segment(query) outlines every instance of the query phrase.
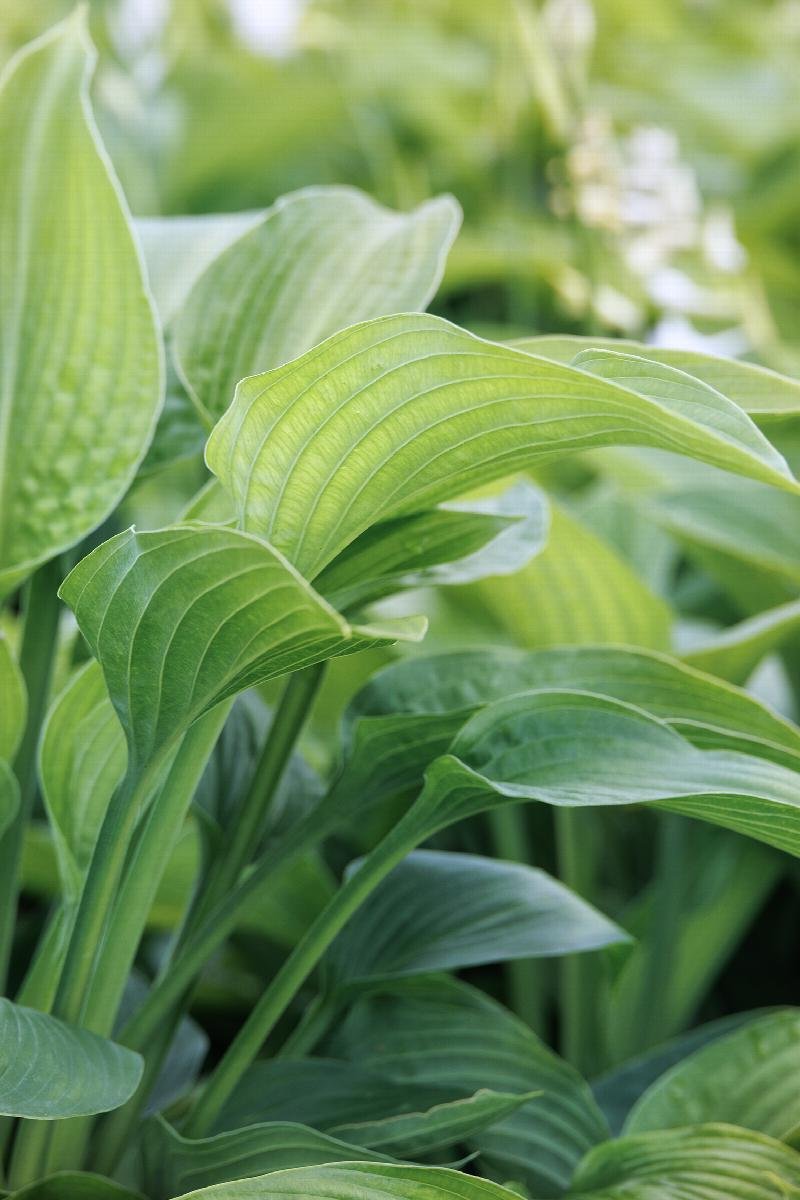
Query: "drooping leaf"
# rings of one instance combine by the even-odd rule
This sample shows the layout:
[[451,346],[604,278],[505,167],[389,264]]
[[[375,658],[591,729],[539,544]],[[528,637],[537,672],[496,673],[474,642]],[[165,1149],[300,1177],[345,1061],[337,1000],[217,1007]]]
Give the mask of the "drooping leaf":
[[234,242],[262,221],[264,214],[259,211],[144,218],[135,220],[135,228],[141,244],[155,301],[164,327],[168,327],[181,309],[193,285],[207,267]]
[[408,215],[387,210],[353,188],[319,186],[281,197],[257,225],[220,254],[195,283],[175,326],[175,351],[178,368],[202,415],[211,422],[219,418],[231,402],[237,385],[244,377],[284,364],[349,324],[389,313],[424,310],[439,284],[447,253],[460,225],[460,210],[451,196],[428,201]]
[[9,762],[13,761],[24,731],[27,712],[27,696],[25,684],[21,671],[13,655],[7,638],[0,631],[0,693],[3,705],[3,718],[0,724],[0,758]]
[[743,684],[764,656],[780,646],[784,641],[796,636],[800,629],[800,601],[793,601],[768,610],[728,628],[702,642],[683,654],[683,660],[693,666],[737,684]]
[[77,900],[105,813],[114,791],[124,774],[127,756],[124,734],[110,700],[100,667],[92,660],[77,672],[54,702],[44,725],[40,753],[40,775],[44,800],[57,854],[63,896],[69,903]]
[[665,651],[669,647],[672,616],[666,603],[644,584],[612,547],[560,507],[553,505],[550,538],[544,551],[515,574],[503,579],[474,584],[469,594],[477,599],[482,613],[489,613],[496,624],[519,645],[531,648],[550,645],[617,643]]
[[69,1025],[47,1014],[0,999],[0,1114],[50,1120],[100,1113],[120,1106],[132,1095],[141,1077],[143,1062],[138,1054],[86,1030]]
[[315,587],[338,608],[344,609],[368,603],[407,588],[466,584],[485,577],[495,578],[515,573],[540,552],[546,542],[549,523],[549,507],[543,492],[522,480],[497,497],[444,504],[426,512],[373,526],[358,538],[318,576]]
[[281,1122],[257,1124],[201,1139],[187,1139],[164,1120],[157,1119],[146,1126],[143,1142],[146,1184],[153,1200],[168,1200],[189,1188],[207,1188],[215,1184],[295,1168],[361,1160],[381,1163],[387,1157],[300,1124]]
[[427,771],[425,791],[413,809],[421,838],[498,803],[532,800],[567,807],[650,804],[728,828],[796,855],[800,854],[800,774],[774,762],[733,751],[699,749],[664,722],[628,704],[590,693],[573,691],[537,691],[493,703],[471,719],[454,738],[449,754],[436,760]]
[[149,533],[123,532],[97,548],[72,571],[61,590],[104,673],[109,694],[128,738],[131,766],[135,772],[176,739],[196,719],[214,705],[253,684],[360,647],[407,634],[419,637],[420,623],[390,629],[349,626],[273,548],[248,534],[221,528],[178,526]]
[[516,1194],[496,1184],[445,1168],[383,1165],[379,1167],[368,1163],[350,1162],[340,1166],[336,1165],[302,1168],[220,1185],[184,1195],[177,1200],[266,1200],[272,1197],[295,1196],[304,1200],[386,1200],[393,1197],[397,1200],[518,1200]]
[[794,491],[798,488],[782,459],[737,407],[700,383],[688,402],[681,389],[654,375],[652,395],[596,373],[601,366],[592,358],[593,372],[561,365],[482,340],[432,316],[392,316],[353,326],[291,363],[240,383],[231,407],[213,431],[206,451],[208,464],[232,494],[243,526],[261,533],[311,579],[375,522],[415,513],[556,454],[612,444],[636,444],[669,448]]
[[330,947],[324,962],[326,985],[331,988],[350,987],[401,976],[460,969],[484,963],[571,953],[627,940],[625,932],[549,875],[528,866],[471,855],[423,850],[412,853],[383,881]]
[[730,1126],[711,1124],[626,1137],[595,1148],[580,1165],[568,1194],[575,1200],[661,1200],[672,1196],[687,1200],[779,1200],[796,1196],[800,1190],[800,1155],[783,1144],[768,1137]]
[[539,1096],[538,1092],[513,1094],[481,1089],[471,1096],[456,1100],[443,1102],[424,1112],[410,1113],[364,1122],[343,1125],[336,1128],[337,1135],[349,1138],[358,1144],[406,1159],[415,1159],[440,1149],[460,1143],[511,1115],[518,1109]]
[[517,348],[564,363],[570,363],[582,352],[597,349],[620,351],[685,372],[719,391],[755,418],[761,426],[800,414],[800,382],[755,364],[694,351],[657,347],[622,339],[564,335],[545,335],[515,340],[511,344]]
[[639,1055],[592,1081],[592,1090],[615,1136],[621,1133],[629,1112],[647,1089],[667,1071],[700,1048],[723,1037],[759,1015],[755,1012],[731,1015],[704,1024]]
[[467,1139],[480,1153],[479,1166],[495,1179],[522,1179],[535,1196],[553,1196],[563,1192],[580,1157],[609,1133],[586,1085],[577,1072],[546,1047],[526,1025],[478,990],[445,977],[399,982],[357,1002],[331,1040],[331,1050],[411,1088],[425,1083],[464,1093],[486,1087],[511,1094],[541,1090],[542,1095],[491,1127]]
[[[84,538],[114,508],[126,490],[150,440],[162,398],[162,358],[153,312],[123,201],[95,127],[87,96],[93,56],[81,10],[20,52],[7,67],[0,86],[0,157],[3,163],[3,186],[0,200],[2,324],[0,354],[3,364],[0,416],[0,594],[10,591],[37,565]],[[54,218],[53,199],[58,196],[58,215]]]
[[800,1133],[800,1098],[796,1084],[800,1063],[800,1010],[784,1010],[763,1015],[707,1045],[681,1061],[654,1082],[634,1106],[625,1123],[625,1134],[633,1134],[703,1123],[720,1122],[754,1130],[784,1141]]
[[146,1200],[141,1194],[107,1178],[85,1172],[62,1171],[54,1174],[40,1181],[26,1186],[9,1194],[9,1200]]

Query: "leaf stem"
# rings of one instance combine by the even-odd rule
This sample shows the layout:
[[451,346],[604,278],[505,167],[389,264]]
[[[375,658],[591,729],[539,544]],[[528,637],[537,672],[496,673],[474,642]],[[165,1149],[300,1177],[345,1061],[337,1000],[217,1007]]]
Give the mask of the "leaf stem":
[[318,994],[308,1006],[297,1025],[276,1054],[275,1058],[292,1059],[301,1058],[311,1052],[330,1027],[341,1007],[341,999],[336,993]]
[[[596,1020],[597,1008],[597,970],[593,955],[584,953],[565,956],[561,964],[560,1009],[561,1017],[561,1052],[566,1059],[584,1073],[593,1068],[596,1059],[599,1033]],[[595,860],[593,840],[597,833],[596,824],[587,810],[568,807],[559,807],[554,810],[559,871],[562,882],[585,899],[591,899],[595,881]]]
[[212,1126],[221,1109],[256,1056],[270,1032],[337,934],[386,875],[418,842],[419,826],[411,816],[412,809],[369,854],[358,871],[343,885],[311,926],[285,962],[210,1076],[186,1124],[185,1135],[189,1137],[203,1137]]
[[24,835],[29,821],[36,792],[37,764],[36,759],[39,737],[47,706],[57,643],[60,608],[57,592],[62,573],[56,559],[38,568],[27,584],[24,605],[24,623],[20,655],[20,668],[27,688],[27,715],[25,731],[14,762],[14,768],[20,787],[19,811],[0,839],[0,993],[5,994],[18,902],[20,862]]

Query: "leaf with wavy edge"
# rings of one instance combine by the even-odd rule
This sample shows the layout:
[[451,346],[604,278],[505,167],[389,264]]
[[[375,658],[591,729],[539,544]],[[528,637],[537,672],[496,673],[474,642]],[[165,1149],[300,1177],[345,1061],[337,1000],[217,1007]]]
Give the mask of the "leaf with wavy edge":
[[488,706],[464,725],[451,744],[450,753],[434,761],[427,771],[425,787],[413,811],[422,840],[438,830],[499,803],[532,800],[564,807],[652,804],[733,830],[800,856],[800,773],[778,764],[731,750],[700,750],[664,722],[631,705],[587,692],[543,690],[521,694]]
[[205,711],[249,686],[343,653],[403,637],[419,637],[425,626],[416,619],[383,626],[351,626],[323,600],[279,553],[255,536],[235,530],[187,525],[151,532],[125,531],[99,546],[72,571],[60,589],[104,673],[109,694],[127,736],[132,774],[171,744]]
[[683,1059],[652,1084],[633,1107],[626,1120],[624,1132],[630,1134],[708,1122],[724,1122],[767,1134],[779,1140],[786,1140],[800,1129],[800,1092],[796,1086],[800,1070],[800,1010],[792,1009],[762,1015]]
[[573,1200],[665,1200],[672,1196],[685,1200],[787,1200],[800,1196],[800,1155],[774,1139],[728,1125],[711,1124],[626,1137],[601,1145],[590,1152],[579,1167],[568,1194]]
[[744,683],[763,657],[800,632],[800,599],[772,608],[723,630],[694,646],[682,655],[683,660],[691,665],[737,684]]
[[43,796],[56,850],[64,899],[68,902],[77,900],[80,890],[108,804],[125,771],[127,756],[124,734],[108,693],[101,669],[97,662],[91,661],[76,673],[53,703],[43,728],[39,757],[39,768]]
[[[326,986],[332,989],[362,987],[391,978],[449,970],[519,958],[545,957],[594,949],[629,939],[625,932],[565,886],[542,871],[523,864],[499,861],[475,855],[429,850],[414,851],[391,872],[333,942],[322,963]],[[360,860],[352,864],[347,874],[357,871]]]
[[294,1196],[301,1200],[428,1200],[519,1200],[518,1195],[499,1185],[445,1168],[383,1165],[379,1167],[371,1163],[351,1162],[339,1166],[331,1165],[276,1172],[253,1179],[222,1184],[181,1196],[176,1200],[268,1200],[272,1197],[281,1200]]
[[34,567],[82,539],[111,512],[125,492],[148,446],[163,397],[162,349],[140,258],[131,233],[125,203],[96,129],[87,96],[94,56],[81,10],[18,53],[8,66],[0,84],[0,158],[4,164],[0,211],[0,292],[4,298],[0,341],[0,595],[15,587]]
[[[654,446],[677,451],[795,492],[800,488],[782,459],[739,408],[711,389],[677,371],[678,381],[663,377],[667,368],[655,366],[650,394],[640,380],[642,362],[620,355],[593,356],[585,369],[565,366],[475,337],[438,317],[405,315],[377,319],[342,331],[294,362],[241,382],[230,408],[212,432],[206,451],[208,464],[234,497],[241,524],[267,538],[309,578],[313,578],[348,545],[375,522],[418,512],[548,457],[593,447],[624,444]],[[635,364],[637,374],[626,375],[626,362]],[[623,378],[601,378],[603,370]]]
[[0,1114],[51,1120],[104,1112],[120,1106],[132,1095],[141,1077],[143,1062],[140,1055],[95,1034],[68,1024],[48,1014],[0,998]]
[[280,198],[255,227],[250,229],[214,259],[194,284],[175,325],[175,358],[180,373],[201,414],[212,422],[226,411],[240,379],[291,360],[348,324],[390,313],[423,310],[438,288],[447,254],[460,226],[461,210],[452,196],[427,201],[408,214],[391,211],[352,187],[311,187]]
[[619,351],[684,371],[719,391],[754,417],[760,426],[800,415],[800,382],[754,363],[719,357],[701,352],[653,346],[631,340],[573,335],[544,335],[512,340],[510,344],[519,349],[564,363],[571,363],[582,351],[600,349]]

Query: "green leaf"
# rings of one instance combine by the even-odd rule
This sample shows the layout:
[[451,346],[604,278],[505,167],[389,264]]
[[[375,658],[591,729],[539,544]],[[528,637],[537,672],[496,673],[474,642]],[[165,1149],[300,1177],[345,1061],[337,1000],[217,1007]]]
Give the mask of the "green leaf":
[[125,731],[134,773],[177,739],[198,717],[224,699],[252,685],[339,654],[400,636],[419,636],[420,623],[390,627],[350,627],[271,546],[250,535],[222,528],[178,526],[150,533],[123,532],[97,548],[74,569],[60,588],[93,652],[102,665],[110,696]]
[[767,760],[727,750],[700,750],[665,723],[634,707],[602,696],[574,691],[529,692],[491,705],[475,716],[456,735],[449,754],[436,760],[427,772],[425,790],[416,805],[421,838],[498,803],[533,800],[564,807],[651,804],[729,828],[799,856],[800,847],[800,774]]
[[800,414],[800,382],[758,365],[714,356],[700,352],[650,346],[634,341],[608,338],[562,335],[546,335],[515,340],[511,344],[519,349],[564,363],[571,363],[582,351],[598,349],[620,351],[685,372],[720,392],[757,419],[760,426]]
[[91,661],[77,672],[54,702],[43,728],[39,765],[43,796],[57,854],[63,897],[69,904],[77,900],[109,802],[125,771],[127,756],[124,734],[110,699],[99,664]]
[[180,311],[194,284],[208,266],[234,242],[263,220],[262,211],[178,216],[138,218],[134,223],[142,248],[154,297],[163,326],[167,327]]
[[[382,882],[331,945],[324,961],[326,985],[332,989],[417,974],[465,968],[485,963],[563,954],[594,949],[628,939],[625,932],[549,875],[528,866],[465,854],[425,850],[413,852]],[[358,861],[349,870],[358,870]]]
[[362,1160],[381,1162],[387,1157],[299,1124],[284,1122],[258,1124],[200,1139],[186,1139],[164,1120],[158,1119],[146,1125],[143,1142],[146,1184],[154,1200],[166,1200],[189,1188],[207,1188],[212,1185],[293,1168]]
[[793,601],[769,610],[721,631],[714,636],[701,642],[683,655],[683,660],[691,665],[737,684],[744,683],[764,656],[800,631],[800,601]]
[[489,576],[493,580],[520,570],[529,560],[541,551],[548,537],[549,507],[543,492],[522,480],[498,496],[440,505],[426,512],[373,526],[347,547],[317,578],[315,587],[340,610],[368,603],[405,589],[427,586],[460,585]]
[[20,800],[19,784],[11,766],[4,759],[0,759],[0,835],[9,826],[18,812]]
[[69,1025],[47,1014],[0,999],[0,1114],[50,1120],[101,1113],[119,1107],[132,1095],[142,1074],[143,1062],[138,1054],[86,1030]]
[[703,1125],[696,1127],[627,1137],[596,1147],[579,1166],[568,1196],[583,1200],[665,1200],[676,1196],[683,1200],[785,1200],[800,1194],[800,1155],[772,1138],[724,1125]]
[[27,693],[24,679],[5,635],[0,630],[0,694],[3,704],[3,719],[0,725],[0,758],[9,762],[13,761],[24,732],[27,713]]
[[292,360],[344,326],[388,313],[423,310],[437,289],[447,254],[460,225],[460,208],[450,196],[428,201],[408,215],[387,210],[356,189],[317,186],[280,198],[257,224],[214,259],[194,285],[175,326],[175,351],[177,366],[202,414],[212,422],[226,410],[241,379]]
[[391,1196],[401,1200],[518,1200],[517,1195],[493,1183],[443,1168],[382,1165],[378,1167],[367,1163],[351,1162],[341,1166],[331,1165],[277,1172],[255,1179],[227,1183],[181,1196],[178,1200],[264,1200],[273,1196],[280,1198],[295,1196],[304,1200],[388,1200]]
[[607,1127],[579,1073],[552,1053],[524,1024],[483,993],[447,977],[399,982],[359,1001],[331,1039],[331,1050],[410,1088],[427,1083],[465,1094],[483,1087],[506,1093],[540,1091],[543,1095],[491,1127],[470,1137],[467,1142],[480,1152],[480,1166],[494,1177],[523,1179],[533,1195],[552,1196],[564,1191],[580,1158],[593,1145],[608,1136]]
[[417,1158],[461,1142],[504,1119],[541,1094],[539,1092],[507,1094],[481,1089],[471,1096],[453,1101],[444,1102],[424,1112],[410,1113],[370,1121],[339,1126],[334,1132],[361,1145],[407,1159]]
[[683,1059],[651,1086],[634,1106],[626,1121],[625,1132],[631,1134],[711,1122],[721,1122],[757,1131],[785,1141],[800,1130],[800,1096],[796,1085],[800,1069],[800,1010],[786,1010],[761,1016]]
[[56,1173],[41,1181],[31,1184],[9,1194],[9,1200],[145,1200],[141,1193],[133,1191],[113,1181],[94,1174],[64,1171]]
[[[688,399],[682,388],[661,379],[665,368],[654,368],[652,395],[579,368],[567,367],[480,339],[434,316],[386,317],[348,328],[288,365],[242,381],[233,402],[210,436],[206,454],[209,466],[231,492],[243,526],[264,536],[309,578],[313,578],[359,535],[378,521],[415,513],[553,455],[613,444],[635,444],[674,449],[708,462],[795,491],[799,488],[782,459],[736,406],[699,384]],[[641,380],[622,375],[626,381],[642,387]],[[595,372],[604,365],[591,359]]]
[[646,586],[611,546],[576,519],[553,504],[550,539],[543,552],[515,574],[500,580],[493,579],[475,585],[468,593],[515,643],[527,647],[552,645],[617,643],[661,650],[669,648],[672,615],[666,603]]
[[0,595],[14,588],[33,568],[82,539],[112,511],[126,491],[147,448],[162,400],[162,352],[140,259],[130,231],[125,205],[97,133],[87,98],[93,55],[80,11],[20,52],[10,63],[0,84],[0,158],[4,164],[0,225],[4,242],[0,286],[4,299],[4,317],[0,331],[0,515]]

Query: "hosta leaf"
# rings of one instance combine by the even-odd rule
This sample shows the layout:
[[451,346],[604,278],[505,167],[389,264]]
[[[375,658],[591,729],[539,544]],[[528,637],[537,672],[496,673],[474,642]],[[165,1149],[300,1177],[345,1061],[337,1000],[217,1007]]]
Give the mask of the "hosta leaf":
[[449,754],[436,760],[428,770],[425,791],[416,806],[416,819],[424,836],[497,803],[531,800],[562,806],[653,804],[734,830],[797,855],[800,851],[800,774],[781,765],[735,751],[698,749],[665,723],[628,704],[576,690],[528,692],[490,705],[475,716],[456,735]]
[[0,631],[0,694],[3,706],[3,718],[0,724],[0,758],[9,762],[13,761],[24,731],[27,712],[27,694],[24,679],[13,655],[7,638]]
[[498,578],[518,571],[543,548],[548,536],[549,506],[543,492],[523,480],[498,496],[440,505],[433,510],[373,526],[353,542],[316,580],[316,588],[340,610],[364,604],[407,588],[466,584],[485,577]]
[[[0,157],[3,163],[3,187],[0,196],[0,293],[4,299],[0,338],[0,595],[14,587],[33,567],[80,540],[104,519],[124,494],[148,445],[162,399],[161,349],[150,301],[120,192],[97,133],[86,93],[93,60],[82,10],[19,53],[8,66],[0,85]],[[58,215],[54,219],[53,199],[58,196]]]
[[621,1132],[628,1114],[645,1091],[668,1070],[703,1046],[723,1037],[760,1014],[744,1013],[731,1015],[702,1025],[641,1054],[617,1067],[592,1082],[592,1090],[615,1135]]
[[460,209],[450,196],[429,201],[408,215],[383,208],[355,189],[339,187],[311,188],[280,198],[263,219],[219,255],[195,283],[175,326],[175,350],[179,368],[201,412],[213,422],[227,409],[240,379],[291,360],[348,324],[393,312],[413,311],[425,308],[439,284],[446,256],[460,224]]
[[144,1136],[145,1178],[153,1200],[167,1200],[183,1191],[293,1168],[359,1160],[382,1162],[387,1157],[302,1125],[285,1122],[258,1124],[201,1139],[187,1139],[162,1119],[148,1123]]
[[550,539],[543,552],[512,576],[475,585],[470,594],[516,644],[531,647],[551,645],[617,643],[662,650],[669,648],[672,617],[667,604],[643,583],[613,547],[559,507],[553,505]]
[[140,1079],[143,1063],[138,1054],[86,1030],[71,1026],[47,1014],[0,999],[0,1114],[51,1120],[99,1113],[118,1107],[132,1095]]
[[553,1196],[564,1190],[579,1159],[591,1146],[608,1136],[607,1127],[586,1085],[577,1072],[546,1047],[527,1026],[480,991],[446,977],[397,983],[357,1002],[330,1042],[332,1050],[411,1088],[426,1083],[463,1093],[485,1088],[508,1093],[539,1091],[543,1094],[493,1126],[467,1139],[480,1153],[480,1165],[493,1177],[522,1179],[534,1195]]
[[61,587],[61,595],[69,603],[94,654],[101,663],[112,702],[126,732],[134,772],[175,741],[204,711],[249,686],[339,654],[408,634],[418,637],[419,625],[394,629],[349,626],[272,547],[245,533],[220,528],[179,526],[142,534],[129,530],[104,543],[78,564]]
[[564,366],[482,340],[438,318],[420,315],[388,317],[350,327],[290,364],[241,382],[229,410],[213,431],[207,449],[208,464],[233,495],[244,527],[262,533],[310,579],[374,522],[417,512],[545,458],[602,445],[634,444],[667,448],[795,491],[798,487],[783,461],[740,409],[700,384],[690,399],[654,374],[652,395],[579,368]]
[[168,326],[181,309],[195,282],[214,259],[234,242],[263,220],[263,211],[243,212],[145,218],[138,218],[134,224],[141,244],[153,293],[163,326]]
[[403,1158],[416,1158],[463,1141],[509,1116],[522,1106],[539,1096],[538,1092],[511,1094],[482,1089],[471,1096],[437,1105],[425,1112],[411,1113],[337,1127],[336,1133],[358,1144]]
[[702,1125],[697,1127],[631,1136],[607,1143],[591,1151],[579,1168],[568,1195],[581,1200],[665,1200],[672,1197],[688,1200],[785,1200],[800,1194],[800,1155],[772,1138],[724,1125]]
[[97,1175],[84,1172],[71,1172],[66,1171],[56,1173],[41,1181],[31,1184],[9,1194],[9,1200],[145,1200],[141,1193],[133,1191],[113,1181]]
[[0,835],[13,820],[18,810],[20,800],[19,787],[16,777],[10,765],[4,759],[0,759]]
[[127,758],[124,734],[110,700],[101,669],[96,662],[89,662],[77,672],[54,702],[44,726],[40,751],[40,774],[43,796],[57,853],[63,894],[67,901],[77,900],[105,813],[114,791],[124,775]]
[[633,1108],[626,1121],[625,1132],[631,1134],[708,1122],[723,1122],[767,1134],[779,1140],[786,1140],[800,1129],[800,1097],[796,1083],[800,1066],[800,1010],[787,1010],[763,1015],[699,1050],[673,1067],[650,1087]]
[[516,340],[511,344],[520,349],[565,363],[570,363],[583,351],[598,349],[622,351],[650,361],[683,371],[716,389],[757,419],[759,424],[800,414],[800,382],[758,365],[714,356],[700,352],[658,347],[620,339],[558,335],[546,335]]
[[527,866],[472,855],[423,850],[412,853],[383,881],[330,947],[324,962],[327,985],[333,988],[408,975],[458,969],[490,962],[573,953],[627,940],[625,932],[549,875]]
[[684,662],[737,684],[743,684],[764,656],[800,631],[800,601],[793,601],[768,610],[731,627],[702,642],[683,654]]
[[181,1196],[179,1200],[266,1200],[270,1197],[283,1198],[294,1196],[307,1200],[388,1200],[393,1197],[397,1200],[518,1200],[516,1194],[488,1181],[443,1168],[382,1165],[378,1167],[368,1163],[351,1162],[340,1166],[334,1165],[302,1168],[220,1185]]

